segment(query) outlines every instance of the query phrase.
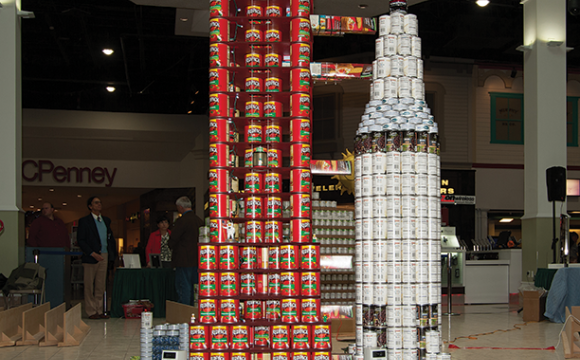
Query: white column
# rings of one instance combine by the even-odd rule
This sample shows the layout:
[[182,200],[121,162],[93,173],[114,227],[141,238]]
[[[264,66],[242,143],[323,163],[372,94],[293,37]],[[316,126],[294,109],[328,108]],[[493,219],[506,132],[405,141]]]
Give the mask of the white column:
[[5,229],[0,235],[0,272],[8,276],[11,270],[15,268],[24,261],[24,218],[21,209],[21,150],[22,146],[21,105],[21,57],[20,20],[17,15],[17,10],[20,5],[20,1],[10,0],[0,0],[3,6],[0,10],[0,42],[1,46],[0,57],[0,186],[0,220],[4,223]]
[[[553,166],[566,166],[566,38],[566,0],[524,0],[524,45],[531,48],[524,51],[524,72],[525,76],[524,93],[525,209],[522,225],[523,229],[523,276],[526,277],[528,271],[535,271],[537,267],[545,267],[552,259],[551,241],[552,237],[552,205],[547,201],[546,169]],[[556,205],[559,212],[561,203]]]

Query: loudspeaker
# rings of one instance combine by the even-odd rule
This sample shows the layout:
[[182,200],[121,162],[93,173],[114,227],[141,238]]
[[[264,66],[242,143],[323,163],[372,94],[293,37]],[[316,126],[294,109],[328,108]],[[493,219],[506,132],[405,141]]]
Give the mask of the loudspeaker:
[[548,201],[565,201],[566,197],[566,169],[563,167],[559,167],[551,167],[546,170],[546,179],[547,185]]

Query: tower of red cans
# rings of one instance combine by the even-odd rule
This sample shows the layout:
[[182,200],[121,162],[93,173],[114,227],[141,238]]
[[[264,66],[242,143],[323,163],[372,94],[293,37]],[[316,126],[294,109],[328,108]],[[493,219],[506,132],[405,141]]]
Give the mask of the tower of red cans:
[[195,323],[190,324],[190,358],[200,360],[330,360],[331,346],[330,324],[323,321],[320,310],[320,247],[312,241],[311,218],[311,88],[310,63],[311,55],[310,0],[231,0],[211,0],[210,5],[210,152],[209,190],[210,242],[199,245],[199,312]]
[[373,63],[373,80],[370,100],[361,119],[355,140],[355,220],[356,244],[355,251],[356,323],[357,360],[364,358],[364,348],[385,348],[388,359],[406,360],[443,359],[448,355],[440,353],[441,304],[440,213],[440,169],[438,129],[425,98],[421,54],[421,40],[418,36],[418,17],[406,12],[406,1],[390,0],[390,14],[379,17],[379,36],[376,42],[376,59]]

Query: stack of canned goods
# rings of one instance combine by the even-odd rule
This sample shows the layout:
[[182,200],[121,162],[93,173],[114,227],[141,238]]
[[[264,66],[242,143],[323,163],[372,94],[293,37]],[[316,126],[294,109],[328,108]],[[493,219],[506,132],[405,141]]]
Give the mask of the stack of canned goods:
[[153,360],[153,334],[154,330],[151,328],[141,328],[140,332],[141,336],[140,353],[141,359],[146,360]]
[[420,54],[420,40],[417,36],[417,17],[406,13],[405,1],[390,1],[398,4],[389,15],[380,16],[380,36],[377,43],[376,79],[373,84],[370,101],[367,105],[355,139],[355,275],[357,332],[356,337],[357,356],[361,356],[365,347],[386,348],[388,359],[436,359],[440,349],[440,309],[441,286],[440,279],[440,178],[438,128],[425,101]]

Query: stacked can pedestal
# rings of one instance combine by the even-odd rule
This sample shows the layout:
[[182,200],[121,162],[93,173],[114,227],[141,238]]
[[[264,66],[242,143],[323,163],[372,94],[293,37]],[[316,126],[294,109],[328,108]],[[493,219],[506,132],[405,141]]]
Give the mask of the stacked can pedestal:
[[404,12],[406,1],[391,1],[391,13],[380,17],[379,37],[376,42],[376,60],[373,64],[373,83],[371,87],[371,100],[366,106],[355,140],[355,171],[356,275],[357,355],[362,356],[364,347],[387,348],[387,359],[436,359],[440,350],[440,300],[441,294],[440,271],[440,182],[438,128],[424,99],[424,90],[420,43],[417,33],[417,16]]

